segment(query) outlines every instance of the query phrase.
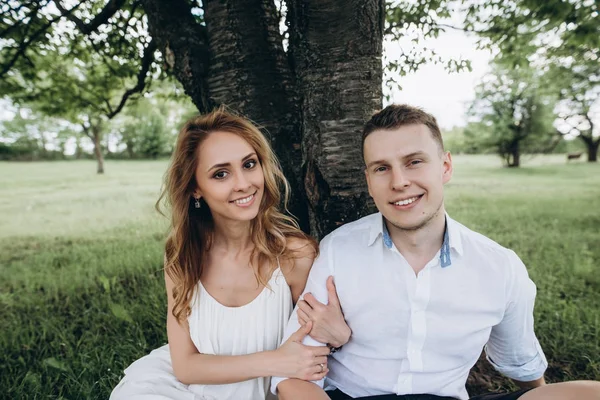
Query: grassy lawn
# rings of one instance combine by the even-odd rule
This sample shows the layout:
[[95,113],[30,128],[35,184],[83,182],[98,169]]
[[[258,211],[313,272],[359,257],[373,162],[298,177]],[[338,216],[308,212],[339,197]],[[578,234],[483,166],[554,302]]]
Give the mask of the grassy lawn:
[[[162,274],[162,247],[166,232],[166,220],[153,210],[167,162],[163,161],[107,162],[105,176],[96,176],[94,162],[0,163],[0,355],[0,399],[106,399],[125,368],[134,360],[166,342],[165,322],[166,306]],[[538,288],[536,307],[536,331],[551,365],[547,374],[550,381],[600,378],[600,166],[580,162],[566,164],[564,155],[525,159],[525,166],[517,170],[502,169],[494,156],[455,156],[455,176],[446,189],[447,209],[454,218],[517,252],[527,266]],[[478,364],[470,382],[474,393],[485,388],[505,387],[508,383],[495,375],[483,364]]]

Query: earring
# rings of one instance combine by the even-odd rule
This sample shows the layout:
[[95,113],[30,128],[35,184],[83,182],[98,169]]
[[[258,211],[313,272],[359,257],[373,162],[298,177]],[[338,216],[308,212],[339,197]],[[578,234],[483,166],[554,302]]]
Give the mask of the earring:
[[197,209],[201,208],[200,198],[195,198],[195,208]]

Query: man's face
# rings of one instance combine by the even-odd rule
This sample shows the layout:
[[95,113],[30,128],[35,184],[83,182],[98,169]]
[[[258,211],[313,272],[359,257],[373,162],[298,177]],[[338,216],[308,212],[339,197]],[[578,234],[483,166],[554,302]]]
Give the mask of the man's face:
[[370,194],[379,210],[389,223],[402,230],[417,230],[425,226],[437,215],[443,211],[443,185],[450,180],[452,173],[452,161],[449,153],[444,153],[433,137],[428,127],[422,124],[413,124],[389,130],[378,130],[371,133],[364,141],[365,172]]

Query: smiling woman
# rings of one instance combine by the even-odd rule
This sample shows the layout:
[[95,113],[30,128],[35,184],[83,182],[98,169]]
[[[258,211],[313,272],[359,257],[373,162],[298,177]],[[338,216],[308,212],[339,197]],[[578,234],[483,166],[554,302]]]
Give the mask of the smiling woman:
[[285,208],[289,188],[269,143],[259,130],[247,120],[219,109],[209,114],[192,119],[181,129],[157,209],[164,198],[171,211],[171,229],[165,248],[165,280],[168,298],[167,330],[169,343],[137,361],[125,370],[125,376],[113,391],[111,399],[182,398],[221,399],[268,399],[269,377],[276,375],[315,380],[323,378],[327,372],[327,347],[306,347],[299,343],[312,327],[308,323],[277,350],[293,306],[304,288],[312,262],[317,253],[316,243],[299,229],[295,221],[278,208],[282,199]]

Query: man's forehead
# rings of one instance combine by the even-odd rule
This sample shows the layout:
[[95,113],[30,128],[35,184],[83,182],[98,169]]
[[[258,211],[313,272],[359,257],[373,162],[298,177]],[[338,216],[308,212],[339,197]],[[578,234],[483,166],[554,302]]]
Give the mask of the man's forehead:
[[418,125],[407,125],[392,129],[375,130],[365,138],[363,151],[366,159],[369,153],[386,154],[396,157],[403,157],[410,154],[418,152],[428,153],[439,152],[439,146],[427,126],[420,124]]

